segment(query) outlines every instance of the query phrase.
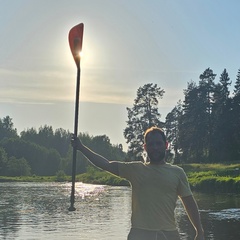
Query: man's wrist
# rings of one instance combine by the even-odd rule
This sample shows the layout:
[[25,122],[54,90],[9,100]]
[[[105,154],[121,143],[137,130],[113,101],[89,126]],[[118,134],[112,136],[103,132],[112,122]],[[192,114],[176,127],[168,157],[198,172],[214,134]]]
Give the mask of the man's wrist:
[[198,229],[196,229],[197,236],[198,235],[199,236],[203,236],[204,235],[204,231],[202,227]]
[[78,142],[77,146],[77,150],[81,151],[81,153],[84,149],[84,145],[80,142]]

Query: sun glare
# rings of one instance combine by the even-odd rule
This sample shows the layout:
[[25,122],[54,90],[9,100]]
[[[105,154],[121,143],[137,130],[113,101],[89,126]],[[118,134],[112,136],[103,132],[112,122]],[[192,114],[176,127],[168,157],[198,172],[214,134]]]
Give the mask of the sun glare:
[[80,57],[81,58],[84,56],[83,51],[81,51],[78,53]]

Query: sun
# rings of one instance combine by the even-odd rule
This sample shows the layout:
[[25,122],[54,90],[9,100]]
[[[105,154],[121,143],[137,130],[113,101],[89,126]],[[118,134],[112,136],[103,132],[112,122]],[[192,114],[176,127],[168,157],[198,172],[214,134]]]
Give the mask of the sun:
[[81,51],[77,54],[79,54],[80,58],[83,58],[84,54],[83,51]]

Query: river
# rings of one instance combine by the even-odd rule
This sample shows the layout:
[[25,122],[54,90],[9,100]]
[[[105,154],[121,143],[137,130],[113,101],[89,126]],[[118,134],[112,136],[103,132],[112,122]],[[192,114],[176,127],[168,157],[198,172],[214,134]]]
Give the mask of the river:
[[[126,240],[130,227],[131,201],[131,191],[129,187],[113,187],[107,186],[76,183],[76,201],[75,203],[76,211],[72,212],[68,211],[71,187],[71,183],[0,183],[0,239],[13,240],[43,240],[47,239],[56,240],[64,240],[68,239],[75,240]],[[194,194],[200,209],[203,225],[205,230],[206,240],[236,240],[240,239],[240,195],[228,195],[224,194],[220,195],[195,193]],[[194,231],[186,215],[180,202],[178,201],[176,211],[176,219],[182,240],[193,240],[194,235]]]

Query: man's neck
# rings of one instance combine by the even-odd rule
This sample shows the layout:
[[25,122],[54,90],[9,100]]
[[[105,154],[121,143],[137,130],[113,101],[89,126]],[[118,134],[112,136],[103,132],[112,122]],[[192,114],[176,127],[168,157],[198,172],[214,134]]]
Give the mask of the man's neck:
[[161,165],[166,164],[166,162],[164,158],[163,160],[161,160],[157,162],[153,161],[155,162],[151,162],[151,161],[150,159],[150,164],[153,165]]

